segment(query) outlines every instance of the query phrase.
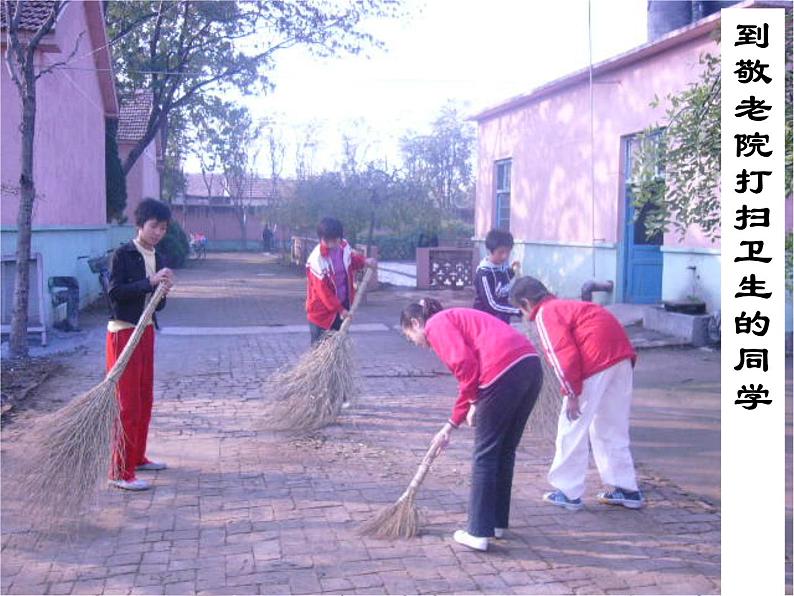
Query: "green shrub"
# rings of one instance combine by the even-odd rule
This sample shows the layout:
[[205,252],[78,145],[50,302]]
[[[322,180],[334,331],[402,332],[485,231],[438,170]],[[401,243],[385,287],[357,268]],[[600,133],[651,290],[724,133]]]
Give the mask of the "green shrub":
[[474,235],[474,227],[473,223],[469,223],[459,219],[443,220],[440,229],[440,234],[445,238],[460,240],[470,240]]
[[165,257],[167,266],[173,268],[180,268],[184,266],[190,251],[189,240],[186,234],[179,223],[172,219],[169,224],[167,233],[158,246],[158,247]]
[[106,128],[105,157],[106,189],[106,213],[108,222],[116,221],[123,224],[126,219],[124,212],[127,202],[126,179],[119,155],[116,137],[118,122],[112,119],[106,119]]
[[416,258],[416,250],[418,238],[417,232],[401,235],[393,235],[377,237],[373,241],[378,247],[380,260],[412,260]]

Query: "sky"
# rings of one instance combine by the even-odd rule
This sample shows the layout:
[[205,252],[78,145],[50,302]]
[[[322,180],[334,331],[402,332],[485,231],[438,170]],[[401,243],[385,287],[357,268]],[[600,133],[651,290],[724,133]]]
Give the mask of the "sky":
[[[288,147],[284,175],[294,172],[294,142],[310,123],[314,124],[317,147],[313,162],[313,171],[335,168],[339,161],[342,133],[359,140],[364,160],[383,160],[396,164],[399,158],[398,139],[407,131],[426,132],[436,113],[449,99],[461,104],[468,115],[589,65],[588,0],[404,0],[410,17],[397,20],[369,20],[361,25],[385,43],[385,50],[371,49],[366,57],[345,55],[324,59],[313,57],[301,48],[290,48],[279,55],[272,77],[277,88],[267,95],[239,97],[257,119],[275,120]],[[592,58],[596,63],[646,42],[646,0],[591,0]],[[258,169],[265,175],[271,168],[263,150]],[[188,160],[187,171],[197,171],[195,160]]]

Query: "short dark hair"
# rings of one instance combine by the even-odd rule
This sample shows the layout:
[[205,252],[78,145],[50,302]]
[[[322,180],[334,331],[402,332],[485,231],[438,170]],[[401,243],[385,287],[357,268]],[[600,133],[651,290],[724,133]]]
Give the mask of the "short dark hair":
[[536,305],[551,294],[544,284],[539,280],[529,276],[525,276],[516,280],[513,285],[510,292],[510,300],[516,307],[523,306],[526,301],[531,305]]
[[432,298],[425,298],[417,302],[409,304],[401,313],[400,322],[402,328],[410,327],[412,319],[416,319],[420,321],[424,324],[434,315],[443,310],[443,306],[439,301]]
[[317,227],[317,235],[320,240],[343,239],[343,225],[338,219],[327,217],[320,221]]
[[485,243],[486,248],[490,253],[501,247],[512,249],[514,245],[514,240],[512,235],[510,232],[499,229],[492,229],[486,234]]
[[172,218],[170,207],[163,202],[152,198],[147,198],[142,200],[140,204],[136,207],[134,214],[135,222],[136,226],[140,228],[148,221],[153,219],[159,222],[169,222]]

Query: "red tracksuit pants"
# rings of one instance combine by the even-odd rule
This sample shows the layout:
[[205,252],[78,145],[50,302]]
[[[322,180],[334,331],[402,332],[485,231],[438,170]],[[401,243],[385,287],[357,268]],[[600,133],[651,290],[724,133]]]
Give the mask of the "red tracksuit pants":
[[[132,480],[135,476],[136,467],[146,462],[146,446],[153,402],[154,326],[149,324],[143,335],[117,385],[117,397],[119,401],[121,424],[123,435],[118,437],[113,448],[113,465],[110,473],[111,479]],[[126,329],[113,333],[107,332],[106,354],[107,368],[109,371],[120,355],[132,334],[133,329]]]

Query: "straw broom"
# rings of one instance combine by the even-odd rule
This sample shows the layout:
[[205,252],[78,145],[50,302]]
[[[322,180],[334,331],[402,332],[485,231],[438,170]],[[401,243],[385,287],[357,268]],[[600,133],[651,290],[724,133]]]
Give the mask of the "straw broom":
[[26,502],[26,511],[33,522],[46,527],[71,516],[78,517],[95,495],[98,485],[111,469],[114,442],[123,441],[116,387],[158,305],[167,292],[166,286],[160,283],[150,300],[120,356],[103,381],[59,410],[37,418],[25,433],[27,444],[21,463],[25,468],[18,488]]
[[408,487],[395,503],[384,508],[374,517],[360,525],[357,531],[360,535],[381,539],[411,538],[417,535],[419,528],[419,513],[415,501],[415,497],[433,462],[440,452],[435,446],[431,446],[425,455]]
[[319,344],[304,354],[294,365],[275,372],[266,382],[265,392],[273,396],[275,401],[268,409],[265,424],[266,429],[300,434],[317,430],[335,422],[345,402],[352,402],[357,393],[357,384],[353,373],[355,366],[353,359],[352,346],[348,333],[352,320],[360,305],[374,272],[371,268],[366,271],[353,304],[349,310],[350,316],[344,320],[339,330],[328,332]]
[[526,327],[526,334],[529,340],[536,346],[543,371],[543,384],[528,422],[530,432],[539,438],[554,441],[557,433],[557,428],[562,402],[562,397],[556,374],[545,356],[543,345],[538,337],[535,325],[527,322]]

